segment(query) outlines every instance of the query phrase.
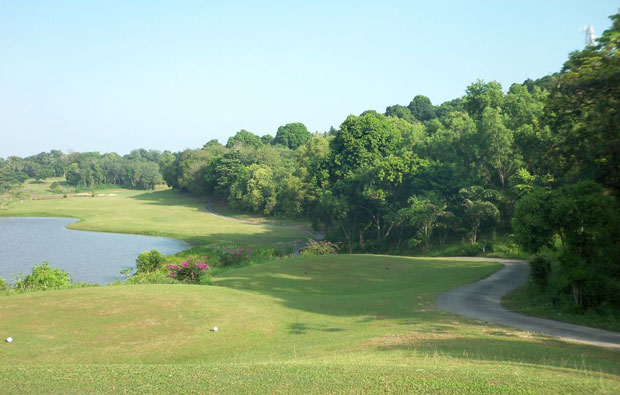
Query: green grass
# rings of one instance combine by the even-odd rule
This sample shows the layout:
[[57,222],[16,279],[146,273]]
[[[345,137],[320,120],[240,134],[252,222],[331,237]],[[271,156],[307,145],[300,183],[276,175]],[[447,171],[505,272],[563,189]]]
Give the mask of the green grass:
[[565,298],[562,302],[560,306],[553,306],[552,301],[552,295],[539,292],[533,285],[526,285],[506,295],[502,300],[502,304],[505,308],[522,314],[561,321],[574,324],[587,326],[620,332],[620,312],[610,308],[582,313],[578,313],[574,311],[572,300]]
[[276,226],[245,224],[217,217],[204,211],[204,201],[167,189],[149,192],[120,189],[105,190],[105,196],[92,197],[88,196],[43,200],[33,200],[15,201],[7,210],[0,210],[0,216],[41,216],[74,217],[82,220],[69,226],[72,229],[126,233],[135,233],[170,237],[180,239],[194,245],[205,244],[236,244],[244,246],[272,246],[286,248],[291,246],[295,240],[305,240],[309,238],[308,234],[288,228]]
[[306,219],[282,216],[273,216],[267,217],[258,213],[250,213],[231,208],[226,202],[219,202],[215,203],[211,203],[210,206],[216,213],[237,219],[259,224],[267,224],[282,225],[304,227],[311,228],[310,220]]
[[[0,343],[0,387],[3,393],[165,392],[272,393],[396,392],[477,393],[618,393],[620,389],[620,353],[559,341],[552,338],[472,321],[439,310],[433,305],[438,293],[484,277],[499,269],[499,264],[363,255],[291,258],[227,271],[214,279],[214,286],[166,285],[110,286],[15,295],[0,298],[0,337],[14,336],[14,343]],[[209,330],[214,326],[221,328],[217,334]]]

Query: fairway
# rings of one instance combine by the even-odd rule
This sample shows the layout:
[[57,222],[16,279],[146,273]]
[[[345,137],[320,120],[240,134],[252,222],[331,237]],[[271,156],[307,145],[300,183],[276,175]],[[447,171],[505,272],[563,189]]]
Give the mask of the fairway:
[[278,226],[248,224],[229,220],[204,212],[204,202],[200,199],[194,198],[169,189],[148,192],[119,189],[110,189],[102,192],[102,196],[69,197],[56,199],[15,201],[9,209],[0,211],[1,216],[46,216],[79,218],[80,222],[68,226],[72,229],[83,230],[143,234],[170,237],[183,240],[193,245],[205,244],[214,245],[236,244],[242,246],[257,246],[290,247],[298,240],[306,240],[311,236],[299,230]]
[[[0,298],[0,336],[13,336],[15,342],[0,344],[0,381],[4,393],[61,392],[196,392],[253,393],[398,392],[617,393],[620,389],[620,354],[599,348],[572,344],[546,337],[468,320],[436,309],[434,300],[441,292],[488,276],[501,266],[495,263],[445,261],[373,255],[344,255],[293,258],[231,270],[216,278],[214,286],[168,285],[113,286],[32,293]],[[221,329],[216,333],[210,330],[216,325]]]

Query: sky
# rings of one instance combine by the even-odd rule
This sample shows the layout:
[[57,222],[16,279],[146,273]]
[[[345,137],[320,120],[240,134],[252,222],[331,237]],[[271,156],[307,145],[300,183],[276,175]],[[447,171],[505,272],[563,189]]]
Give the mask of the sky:
[[619,11],[617,0],[424,1],[190,1],[122,0],[88,1],[0,0],[0,157],[27,156],[48,150],[116,152],[122,155],[137,148],[177,151],[199,147],[213,138],[222,142],[242,128],[259,135],[275,134],[280,125],[301,121],[313,132],[340,126],[347,116],[371,109],[383,112],[388,105],[409,103],[418,93],[428,96],[435,105],[464,95],[467,86],[478,79],[500,82],[506,90],[510,85],[559,71],[570,52],[584,47],[583,27],[592,24],[598,36],[611,25],[608,16]]

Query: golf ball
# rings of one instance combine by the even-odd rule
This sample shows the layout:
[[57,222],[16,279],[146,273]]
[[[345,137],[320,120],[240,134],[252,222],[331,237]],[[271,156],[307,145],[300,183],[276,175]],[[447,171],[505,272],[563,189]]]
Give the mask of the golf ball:
[[216,325],[213,329],[214,332],[218,332],[218,330],[219,330],[217,326]]
[[10,343],[14,340],[13,339],[12,337],[8,337],[6,340],[6,342]]

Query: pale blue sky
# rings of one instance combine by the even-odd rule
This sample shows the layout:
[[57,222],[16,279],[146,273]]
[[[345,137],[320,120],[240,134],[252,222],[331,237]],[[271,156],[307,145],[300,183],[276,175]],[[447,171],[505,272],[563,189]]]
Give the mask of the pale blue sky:
[[436,104],[464,95],[467,85],[479,79],[500,81],[505,89],[512,83],[558,71],[570,52],[583,47],[582,26],[593,23],[597,35],[610,26],[608,16],[618,11],[619,2],[610,0],[582,1],[371,1],[115,1],[0,0],[0,158],[12,155],[26,156],[51,149],[126,153],[135,148],[179,150],[198,147],[214,137],[223,142],[242,127],[257,134],[274,134],[278,126],[291,122],[303,122],[312,131],[325,131],[332,125],[337,126],[348,116],[369,109],[384,111],[387,105],[408,103],[416,94],[425,94]]

